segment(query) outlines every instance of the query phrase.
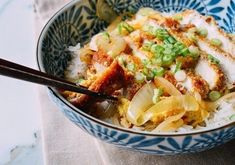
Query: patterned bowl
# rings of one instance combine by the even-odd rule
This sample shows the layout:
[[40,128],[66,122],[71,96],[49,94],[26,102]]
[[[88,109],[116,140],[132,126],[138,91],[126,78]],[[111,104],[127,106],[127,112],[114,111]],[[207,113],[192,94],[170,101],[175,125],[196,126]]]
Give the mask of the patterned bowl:
[[[152,154],[169,155],[183,153],[197,152],[209,149],[222,144],[234,138],[235,138],[235,123],[233,123],[213,129],[184,134],[180,133],[164,134],[154,134],[121,128],[117,126],[104,122],[91,116],[76,108],[67,101],[53,88],[49,88],[49,95],[63,113],[76,125],[93,136],[106,142],[111,143],[126,148]],[[72,55],[67,50],[68,46],[74,46],[78,43],[84,44],[95,34],[103,29],[107,26],[107,23],[99,18],[96,14],[96,0],[75,0],[64,7],[51,18],[44,28],[39,38],[37,50],[37,59],[40,70],[56,76],[63,77],[63,73]],[[122,13],[131,10],[137,10],[142,7],[151,7],[159,11],[170,12],[178,12],[185,9],[195,9],[203,14],[212,15],[218,22],[221,27],[226,31],[235,33],[235,4],[234,0],[149,0],[107,0],[107,3],[118,13]]]

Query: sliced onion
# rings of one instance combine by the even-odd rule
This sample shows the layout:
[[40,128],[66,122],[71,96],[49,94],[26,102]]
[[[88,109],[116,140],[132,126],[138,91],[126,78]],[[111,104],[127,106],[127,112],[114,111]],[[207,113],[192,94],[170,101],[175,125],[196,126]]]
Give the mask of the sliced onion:
[[172,116],[169,117],[155,128],[152,132],[168,131],[174,131],[178,129],[183,123],[183,120],[180,120],[183,116],[185,113],[185,111],[182,112],[176,115]]
[[178,89],[171,83],[169,81],[162,77],[156,77],[154,80],[155,85],[158,87],[164,88],[162,89],[172,96],[178,96],[182,95]]
[[159,122],[159,119],[174,115],[179,113],[183,110],[187,112],[188,111],[196,111],[199,109],[199,105],[198,103],[193,96],[187,95],[184,95],[180,96],[171,96],[162,100],[156,104],[154,105],[141,115],[140,114],[138,119],[137,117],[137,122],[140,126],[150,120],[155,123]]
[[152,98],[154,94],[153,91],[155,87],[153,83],[147,83],[135,94],[131,102],[130,103],[129,107],[127,111],[127,119],[132,123],[138,126],[142,125],[142,123],[140,123],[139,124],[138,119],[144,112],[145,111],[153,105]]

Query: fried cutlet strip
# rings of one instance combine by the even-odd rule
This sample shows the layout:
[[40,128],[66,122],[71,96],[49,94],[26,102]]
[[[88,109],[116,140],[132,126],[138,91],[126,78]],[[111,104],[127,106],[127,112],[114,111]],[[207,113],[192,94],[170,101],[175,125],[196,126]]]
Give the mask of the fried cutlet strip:
[[223,73],[220,67],[219,68],[219,64],[217,64],[209,60],[208,57],[202,55],[198,62],[195,68],[195,72],[201,76],[209,85],[210,90],[222,91],[224,89],[225,85],[225,78]]
[[221,28],[219,28],[216,22],[213,17],[209,16],[202,16],[201,14],[194,10],[187,10],[183,12],[182,13],[182,19],[180,22],[180,24],[192,24],[196,26],[198,28],[203,28],[207,29],[207,33],[208,33],[206,37],[207,40],[215,39],[215,38],[220,40],[222,43],[221,47],[218,49],[220,49],[234,57],[235,57],[235,43],[229,35],[224,32]]
[[165,80],[166,79],[174,85],[180,92],[184,94],[188,91],[189,92],[198,92],[201,96],[203,99],[207,98],[209,91],[209,86],[207,82],[199,75],[191,71],[185,71],[186,75],[185,80],[183,81],[178,82],[174,76],[171,72],[167,72],[164,76]]
[[[200,51],[200,56],[205,58],[201,58],[201,59],[197,65],[197,69],[196,73],[200,75],[209,85],[210,90],[223,90],[225,85],[224,80],[225,82],[225,77],[223,72],[225,72],[231,84],[235,82],[235,77],[234,70],[230,70],[229,68],[233,68],[235,69],[234,59],[230,54],[225,52],[217,47],[211,45],[206,39],[199,37],[197,41],[196,42],[187,37],[187,31],[195,26],[191,24],[189,24],[182,26],[179,23],[179,22],[170,18],[165,18],[164,20],[164,17],[158,15],[159,25],[161,22],[161,25],[167,29],[169,33],[179,41],[186,45],[187,47],[194,46],[199,47]],[[210,62],[207,57],[207,53],[214,57],[220,61],[221,61],[221,65],[217,65]],[[213,73],[211,75],[207,76],[208,70],[202,70],[201,71],[200,66],[206,67],[206,69],[210,69]],[[194,64],[190,64],[191,67]],[[186,57],[182,57],[180,58],[184,58]]]
[[[90,85],[88,89],[93,91],[98,92],[104,93],[108,95],[110,95],[117,90],[125,86],[126,83],[128,83],[128,81],[125,75],[125,73],[121,66],[120,66],[116,60],[112,62],[112,63],[94,82]],[[80,108],[86,108],[94,104],[97,99],[87,95],[83,94],[75,100],[73,100],[72,104]]]
[[212,56],[218,60],[219,60],[219,63],[228,80],[228,83],[226,84],[234,84],[235,82],[235,58],[232,57],[228,54],[222,51],[216,47],[211,45],[207,41],[202,38],[197,41],[198,45],[199,48],[207,54],[211,55]]

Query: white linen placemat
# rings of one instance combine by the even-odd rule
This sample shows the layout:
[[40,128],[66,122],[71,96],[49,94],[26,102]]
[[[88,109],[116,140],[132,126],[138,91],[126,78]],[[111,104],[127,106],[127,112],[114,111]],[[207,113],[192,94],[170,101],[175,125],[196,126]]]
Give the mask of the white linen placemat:
[[[44,87],[39,87],[39,97],[41,104],[42,130],[43,149],[44,155],[44,160],[46,165],[91,165],[127,165],[142,165],[146,164],[151,165],[169,165],[173,164],[177,165],[192,164],[190,165],[209,164],[220,165],[222,164],[231,165],[235,164],[235,140],[232,141],[220,147],[204,152],[191,154],[172,156],[163,156],[149,155],[132,151],[128,151],[100,141],[94,138],[80,129],[66,118],[50,100]],[[52,14],[65,3],[69,0],[35,0],[35,13],[36,35],[37,37],[43,26]]]

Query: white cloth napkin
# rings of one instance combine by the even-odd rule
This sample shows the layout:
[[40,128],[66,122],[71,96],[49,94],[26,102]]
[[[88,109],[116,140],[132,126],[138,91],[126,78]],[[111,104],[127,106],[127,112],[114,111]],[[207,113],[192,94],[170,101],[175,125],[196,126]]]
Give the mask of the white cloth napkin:
[[[235,140],[220,147],[204,152],[191,154],[172,156],[163,156],[149,155],[132,151],[128,151],[100,141],[94,138],[80,129],[66,118],[50,100],[44,87],[39,87],[39,98],[41,102],[42,132],[44,159],[46,165],[93,165],[124,165],[128,164],[132,165],[166,165],[170,164],[180,165],[189,164],[193,165],[204,164],[222,165],[221,164],[231,165],[235,164]],[[35,0],[36,13],[35,18],[37,37],[43,26],[51,15],[67,1],[65,0]]]

